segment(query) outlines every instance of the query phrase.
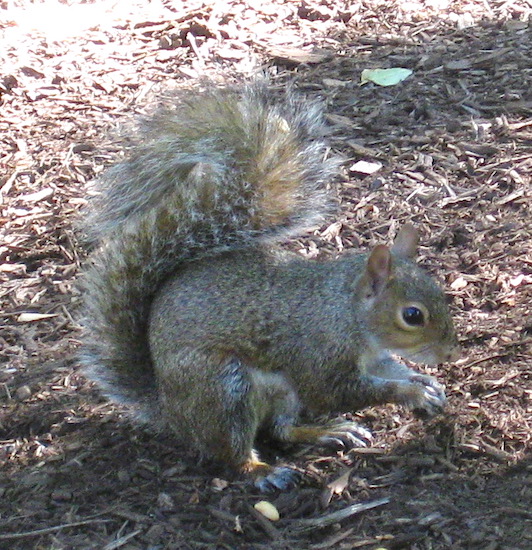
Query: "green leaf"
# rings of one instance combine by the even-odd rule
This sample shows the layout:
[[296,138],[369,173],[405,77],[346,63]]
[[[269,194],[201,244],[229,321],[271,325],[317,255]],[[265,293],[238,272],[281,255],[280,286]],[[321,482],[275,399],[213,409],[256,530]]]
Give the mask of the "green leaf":
[[404,80],[414,72],[412,70],[404,68],[390,68],[388,69],[364,69],[361,74],[361,84],[363,84],[370,81],[381,86],[390,86],[395,85]]

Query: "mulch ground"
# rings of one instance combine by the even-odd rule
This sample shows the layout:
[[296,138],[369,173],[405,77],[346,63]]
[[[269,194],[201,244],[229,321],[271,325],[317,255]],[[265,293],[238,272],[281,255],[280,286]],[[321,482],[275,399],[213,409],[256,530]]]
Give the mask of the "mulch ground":
[[[70,3],[0,2],[0,547],[14,549],[128,549],[301,548],[524,549],[532,547],[531,384],[532,344],[532,92],[531,2],[365,0],[355,3],[335,0],[206,2],[192,1]],[[426,423],[392,405],[360,411],[355,417],[374,433],[375,443],[370,449],[331,454],[314,449],[265,449],[306,472],[306,484],[293,492],[267,497],[281,513],[278,523],[265,519],[252,506],[264,496],[212,465],[199,463],[180,442],[133,426],[117,408],[103,400],[78,367],[75,356],[79,342],[77,274],[85,256],[77,229],[89,182],[119,155],[114,132],[168,88],[199,86],[204,76],[221,83],[241,81],[259,69],[269,74],[274,90],[291,83],[305,94],[323,98],[331,130],[331,148],[344,157],[344,173],[339,183],[340,211],[330,224],[289,244],[308,257],[326,258],[348,248],[366,250],[376,242],[389,242],[402,222],[412,221],[422,233],[421,263],[439,278],[452,299],[452,308],[464,353],[456,364],[423,370],[437,376],[448,388],[449,411]],[[363,68],[409,67],[414,74],[396,86],[359,85]]]

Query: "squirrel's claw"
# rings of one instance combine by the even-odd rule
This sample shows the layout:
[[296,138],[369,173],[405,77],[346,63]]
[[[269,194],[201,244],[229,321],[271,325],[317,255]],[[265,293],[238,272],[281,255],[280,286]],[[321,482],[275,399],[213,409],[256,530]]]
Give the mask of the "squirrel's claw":
[[302,476],[301,473],[294,469],[289,467],[276,467],[268,474],[255,480],[254,485],[263,493],[271,493],[277,490],[282,491],[287,491],[296,487],[300,484]]
[[372,434],[366,429],[354,422],[346,421],[333,424],[326,434],[322,435],[319,439],[319,443],[342,450],[348,450],[359,447],[367,447],[372,442]]
[[415,375],[409,380],[413,383],[418,386],[419,398],[418,403],[412,403],[411,409],[418,415],[422,417],[431,417],[441,413],[444,409],[447,401],[443,386],[437,382],[434,378],[424,375]]

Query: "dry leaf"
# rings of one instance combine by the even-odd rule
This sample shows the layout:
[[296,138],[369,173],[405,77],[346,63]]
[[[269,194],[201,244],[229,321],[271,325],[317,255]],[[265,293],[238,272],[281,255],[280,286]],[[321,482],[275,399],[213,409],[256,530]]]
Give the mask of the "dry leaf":
[[350,476],[352,471],[353,470],[349,469],[340,476],[326,485],[335,494],[341,494],[345,490],[349,483]]
[[379,162],[370,162],[361,160],[352,165],[349,170],[352,172],[355,172],[363,174],[368,175],[375,173],[381,169],[383,165]]
[[213,478],[211,482],[211,484],[212,488],[216,491],[221,491],[225,489],[229,486],[229,482],[226,480],[219,478]]
[[57,316],[57,314],[43,314],[27,312],[28,313],[22,313],[17,317],[17,321],[22,323],[31,322],[47,319],[52,318]]
[[342,228],[342,222],[335,222],[327,227],[321,234],[322,237],[329,241],[339,236],[340,233]]
[[54,190],[51,188],[46,188],[36,192],[19,196],[18,199],[24,202],[37,202],[49,198],[54,194]]
[[462,277],[458,277],[457,279],[452,282],[450,286],[454,290],[461,290],[467,286],[468,282]]
[[331,58],[333,55],[329,52],[311,52],[300,48],[292,47],[272,46],[268,48],[268,54],[279,62],[282,62],[292,64],[317,64],[325,61]]

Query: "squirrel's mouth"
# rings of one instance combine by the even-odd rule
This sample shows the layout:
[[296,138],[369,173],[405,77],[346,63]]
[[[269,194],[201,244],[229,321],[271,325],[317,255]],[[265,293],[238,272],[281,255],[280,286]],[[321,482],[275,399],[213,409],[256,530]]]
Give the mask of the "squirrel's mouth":
[[428,344],[400,350],[392,351],[404,359],[416,363],[421,363],[429,365],[435,365],[446,362],[455,361],[459,358],[459,351],[458,347],[449,348],[441,348]]

